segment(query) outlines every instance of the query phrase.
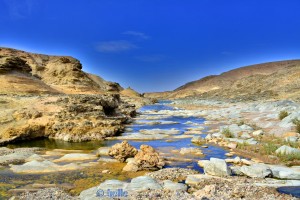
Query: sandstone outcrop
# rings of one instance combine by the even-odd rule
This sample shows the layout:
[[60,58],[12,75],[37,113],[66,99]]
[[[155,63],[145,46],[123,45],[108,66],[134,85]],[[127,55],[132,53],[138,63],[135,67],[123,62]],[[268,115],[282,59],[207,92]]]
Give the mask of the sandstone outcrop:
[[[19,140],[24,140],[42,137],[46,137],[76,142],[95,140],[102,140],[107,137],[116,135],[124,130],[124,126],[131,117],[135,115],[135,106],[130,105],[122,101],[118,94],[98,95],[65,95],[48,98],[50,97],[24,97],[26,109],[25,109],[20,100],[16,101],[21,103],[20,108],[17,112],[7,113],[7,116],[12,116],[6,123],[2,125],[3,129],[0,130],[0,143],[6,143]],[[31,102],[33,104],[28,107],[27,103]],[[18,109],[14,104],[14,109]]]
[[80,61],[70,56],[52,56],[27,52],[8,48],[0,48],[0,144],[29,139],[44,137],[76,142],[95,140],[103,140],[104,138],[114,136],[124,130],[124,125],[131,120],[128,120],[136,115],[136,108],[152,102],[132,90],[129,92],[135,95],[122,95],[123,88],[117,83],[107,81],[98,76],[84,72]]
[[73,93],[98,94],[109,91],[114,92],[118,92],[123,89],[116,83],[108,82],[97,76],[85,73],[82,69],[82,65],[79,60],[69,56],[53,56],[31,53],[8,48],[0,48],[0,76],[1,82],[5,87],[0,90],[0,93],[13,93],[11,94],[30,93],[36,94],[45,93],[60,93],[75,94]]
[[158,152],[156,152],[154,148],[148,145],[141,145],[140,147],[140,151],[136,154],[133,160],[129,161],[125,167],[122,169],[125,171],[135,171],[148,170],[152,170],[161,169],[165,164],[164,159],[161,157],[160,156]]
[[112,147],[109,152],[109,155],[113,157],[121,162],[125,162],[127,158],[131,158],[135,156],[138,152],[137,149],[130,145],[127,141],[123,141],[122,143],[118,143],[112,146]]
[[141,145],[140,147],[140,151],[137,153],[135,157],[134,157],[137,162],[139,167],[143,169],[161,169],[165,164],[165,163],[162,157],[160,157],[159,153],[152,147],[148,145]]

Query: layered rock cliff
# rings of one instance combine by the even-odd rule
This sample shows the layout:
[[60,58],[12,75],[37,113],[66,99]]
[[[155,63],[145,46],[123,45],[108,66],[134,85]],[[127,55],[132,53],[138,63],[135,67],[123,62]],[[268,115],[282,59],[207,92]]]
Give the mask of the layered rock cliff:
[[106,81],[95,75],[89,74],[82,71],[82,65],[79,60],[68,56],[51,56],[47,55],[30,53],[8,48],[0,48],[0,77],[1,83],[4,87],[0,90],[0,94],[13,93],[11,94],[30,93],[38,94],[41,93],[57,93],[76,94],[80,93],[91,94],[100,94],[109,91],[114,92],[118,92],[123,89],[119,84]]
[[35,138],[44,137],[76,142],[95,140],[102,140],[109,136],[113,136],[120,133],[124,130],[124,124],[128,123],[135,114],[135,108],[151,102],[151,100],[144,98],[133,90],[129,93],[125,90],[117,83],[106,81],[100,77],[83,71],[80,61],[74,58],[67,56],[52,56],[39,54],[35,54],[8,48],[0,48],[0,144],[4,144],[21,140],[26,140]]

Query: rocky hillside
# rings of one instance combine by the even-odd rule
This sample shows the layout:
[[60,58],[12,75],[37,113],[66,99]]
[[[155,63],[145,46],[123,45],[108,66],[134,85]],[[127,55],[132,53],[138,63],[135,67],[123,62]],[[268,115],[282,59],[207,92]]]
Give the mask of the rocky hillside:
[[106,95],[77,95],[43,96],[20,96],[16,98],[15,96],[0,96],[0,145],[20,140],[25,140],[42,137],[46,137],[68,141],[77,142],[95,140],[103,140],[105,137],[112,136],[124,130],[124,125],[129,119],[135,115],[135,106],[122,101],[119,94],[108,94]]
[[0,83],[1,85],[0,94],[9,94],[32,93],[36,94],[39,93],[53,93],[80,94],[84,93],[89,94],[98,94],[109,91],[114,92],[118,92],[123,89],[119,84],[105,81],[105,80],[95,75],[89,74],[82,71],[82,65],[79,60],[68,56],[53,56],[30,53],[23,51],[7,48],[0,48]]
[[257,99],[257,98],[268,99],[272,98],[279,99],[284,99],[289,98],[296,99],[300,97],[299,89],[300,87],[300,60],[291,60],[287,61],[284,61],[259,64],[240,68],[226,72],[219,75],[208,76],[196,81],[190,82],[170,92],[146,94],[149,96],[159,98],[159,97],[172,98],[179,98],[191,96],[200,96],[206,98],[214,97],[212,98]]
[[117,83],[109,82],[96,75],[86,73],[82,70],[82,66],[79,60],[68,56],[52,56],[39,54],[35,54],[8,48],[0,48],[0,145],[21,140],[26,140],[35,138],[44,137],[76,142],[95,140],[102,140],[109,136],[113,136],[123,131],[126,123],[130,122],[130,118],[134,116],[136,108],[151,102],[151,100],[144,98],[139,94],[133,90],[125,90]]

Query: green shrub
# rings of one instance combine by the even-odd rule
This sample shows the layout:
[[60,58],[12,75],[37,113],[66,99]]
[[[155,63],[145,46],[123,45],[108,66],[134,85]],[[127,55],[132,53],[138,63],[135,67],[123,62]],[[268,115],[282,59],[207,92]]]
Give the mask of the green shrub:
[[268,143],[263,144],[263,153],[267,155],[272,155],[278,148],[278,146],[273,143],[270,142]]
[[234,134],[228,129],[230,128],[226,128],[222,130],[222,133],[225,137],[230,138],[234,138]]
[[242,143],[238,143],[237,146],[238,149],[243,149],[243,150],[247,149],[250,145],[248,143],[244,142]]
[[277,156],[281,159],[279,160],[281,160],[285,162],[290,161],[296,161],[300,160],[300,153],[293,153],[291,154],[281,154]]
[[300,132],[300,119],[299,121],[296,117],[295,120],[294,118],[292,122],[296,125],[296,130],[299,134]]
[[240,126],[241,126],[245,124],[246,123],[242,120],[237,123],[239,127]]
[[288,116],[290,114],[286,111],[281,111],[279,114],[278,118],[281,120]]

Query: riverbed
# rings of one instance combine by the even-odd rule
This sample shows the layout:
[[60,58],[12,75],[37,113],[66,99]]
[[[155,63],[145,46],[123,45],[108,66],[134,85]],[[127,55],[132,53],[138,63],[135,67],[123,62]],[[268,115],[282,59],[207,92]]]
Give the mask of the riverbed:
[[[175,115],[179,109],[170,106],[171,101],[162,101],[156,104],[144,106],[138,110],[139,114],[126,128],[126,131],[119,136],[110,138],[104,141],[96,141],[77,143],[73,143],[42,138],[42,139],[20,142],[8,145],[7,148],[39,147],[44,148],[40,155],[50,161],[61,158],[64,154],[76,152],[96,155],[97,148],[104,147],[109,147],[126,139],[130,144],[139,149],[140,145],[145,144],[152,146],[166,159],[167,163],[165,167],[180,167],[193,169],[202,173],[203,169],[197,164],[199,160],[209,160],[211,157],[225,159],[228,151],[218,146],[210,144],[198,145],[191,142],[192,136],[199,136],[204,138],[210,130],[206,124],[205,119],[199,116],[191,116]],[[96,185],[107,179],[111,179],[128,180],[134,177],[144,174],[145,172],[122,173],[122,169],[125,164],[112,162],[106,162],[105,159],[112,159],[104,155],[101,160],[97,158],[85,161],[71,161],[86,167],[76,170],[53,173],[23,174],[14,173],[8,167],[0,169],[0,198],[6,198],[18,192],[18,189],[30,189],[37,184],[57,184],[68,190],[73,194],[78,195],[80,191]],[[195,148],[200,149],[203,154],[180,154],[181,148]],[[111,173],[105,174],[101,172],[108,169]],[[60,165],[67,164],[71,162],[61,162]],[[162,132],[172,130],[171,132]]]

